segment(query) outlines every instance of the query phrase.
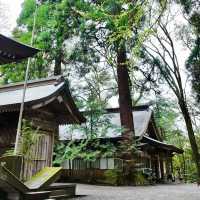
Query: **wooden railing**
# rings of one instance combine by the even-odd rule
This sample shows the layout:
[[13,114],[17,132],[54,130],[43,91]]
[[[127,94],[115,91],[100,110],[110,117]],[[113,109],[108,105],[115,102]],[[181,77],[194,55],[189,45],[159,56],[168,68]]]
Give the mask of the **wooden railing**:
[[76,180],[82,182],[84,179],[84,182],[91,181],[91,179],[102,179],[104,176],[104,172],[107,170],[93,169],[76,170],[64,169],[63,168],[62,177],[65,180]]

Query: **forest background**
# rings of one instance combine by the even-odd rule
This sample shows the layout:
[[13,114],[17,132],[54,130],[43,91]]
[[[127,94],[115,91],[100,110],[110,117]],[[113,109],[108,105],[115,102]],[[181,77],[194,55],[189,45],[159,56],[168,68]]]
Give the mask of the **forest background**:
[[[195,157],[192,144],[187,135],[189,129],[187,125],[188,115],[191,120],[196,143],[200,149],[200,126],[199,119],[200,108],[199,104],[200,100],[200,39],[199,35],[200,29],[200,3],[194,0],[181,1],[183,0],[160,1],[152,0],[136,1],[120,0],[116,1],[112,0],[97,1],[45,0],[40,1],[30,0],[25,0],[17,20],[17,26],[12,30],[12,36],[23,43],[30,44],[33,27],[33,19],[36,8],[36,24],[33,46],[43,50],[31,62],[30,79],[34,79],[63,74],[68,81],[71,90],[76,102],[82,110],[91,110],[96,108],[100,110],[118,105],[118,98],[116,46],[122,44],[126,50],[126,64],[128,68],[132,105],[149,104],[154,109],[156,120],[161,130],[165,141],[184,149],[184,155],[175,157],[174,167],[181,170],[187,181],[194,181],[197,175],[195,166],[199,159]],[[1,84],[5,84],[24,80],[26,61],[19,64],[7,65],[0,67]],[[10,29],[10,21],[6,18],[9,8],[2,0],[0,0],[0,9],[4,11],[0,13],[0,26],[5,32]],[[93,127],[99,126],[98,120],[101,113],[97,113],[93,122],[89,116],[89,123],[95,123]],[[95,127],[89,134],[97,135]],[[183,113],[186,105],[188,112]],[[108,146],[108,152],[113,147]]]

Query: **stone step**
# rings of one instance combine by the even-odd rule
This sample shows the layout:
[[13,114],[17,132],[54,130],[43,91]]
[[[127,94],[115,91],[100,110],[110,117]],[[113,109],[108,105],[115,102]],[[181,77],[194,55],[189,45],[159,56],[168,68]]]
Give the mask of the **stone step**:
[[[6,192],[8,196],[7,196],[9,200],[17,200],[21,199],[26,200],[40,200],[61,199],[65,199],[76,196],[75,195],[76,190],[76,186],[75,184],[59,183],[55,183],[46,188],[45,191],[35,191],[27,192],[23,194],[17,191],[12,188],[6,188],[4,185],[5,192]],[[0,200],[2,200],[1,198]]]
[[23,200],[40,200],[49,199],[51,192],[52,191],[40,191],[38,192],[28,192],[24,194],[23,195]]
[[72,194],[67,191],[63,189],[58,189],[60,190],[55,190],[51,191],[51,195],[50,196],[64,195],[72,196]]
[[50,197],[52,198],[56,198],[58,199],[63,197],[64,194],[64,197],[71,197],[75,196],[76,189],[76,185],[75,184],[61,183],[55,183],[51,185],[48,188],[49,191],[51,191]]
[[[17,191],[15,192],[11,191],[13,192],[8,192],[7,194],[7,198],[5,199],[12,200],[23,200],[21,199],[26,200],[40,200],[49,199],[50,197],[51,191],[41,191],[27,192],[23,194],[21,194],[18,192]],[[0,199],[0,200],[4,200],[2,199]]]
[[50,198],[55,200],[60,199],[60,200],[63,199],[61,200],[67,199],[71,196],[67,195],[63,195],[65,194],[61,195],[51,196]]

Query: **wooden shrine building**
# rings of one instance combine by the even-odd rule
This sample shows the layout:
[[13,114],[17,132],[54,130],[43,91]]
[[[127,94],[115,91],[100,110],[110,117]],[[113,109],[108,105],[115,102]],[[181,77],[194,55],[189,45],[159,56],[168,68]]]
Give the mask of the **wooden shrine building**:
[[[169,178],[173,178],[173,170],[172,159],[175,154],[182,154],[183,150],[178,148],[173,145],[165,143],[161,133],[157,127],[155,122],[153,112],[148,105],[141,105],[133,108],[133,115],[135,134],[135,141],[137,141],[136,146],[138,150],[138,154],[134,158],[134,167],[136,171],[141,171],[145,173],[149,170],[153,174],[157,182],[165,182]],[[65,176],[67,181],[70,177],[80,181],[87,180],[92,175],[93,176],[91,179],[102,182],[103,178],[107,170],[115,170],[117,169],[122,170],[126,160],[121,157],[117,154],[112,155],[114,156],[106,157],[98,157],[95,162],[87,162],[78,158],[73,160],[69,166],[69,160],[64,161],[62,166],[65,168]],[[110,142],[114,144],[116,148],[119,148],[120,143],[123,139],[123,135],[111,127],[107,131],[103,136],[99,136],[100,143],[105,144]],[[85,138],[83,132],[81,132],[82,128],[78,130],[68,129],[68,125],[60,128],[60,139],[67,141],[74,139],[77,143]],[[121,127],[120,124],[120,115],[119,108],[114,108],[110,109],[107,109],[103,115],[115,126]],[[94,171],[91,173],[91,168]]]
[[[58,129],[59,125],[64,124],[83,123],[85,119],[78,110],[70,93],[67,82],[65,81],[63,77],[51,77],[53,78],[42,79],[34,81],[29,81],[26,93],[24,112],[23,118],[32,122],[33,129],[37,129],[40,136],[37,142],[31,150],[33,155],[31,161],[27,162],[23,171],[23,177],[27,179],[44,167],[52,165],[53,150],[54,140],[58,138]],[[0,87],[0,156],[4,154],[9,149],[14,147],[15,140],[20,107],[23,89],[23,83],[18,83],[16,84],[11,84]]]

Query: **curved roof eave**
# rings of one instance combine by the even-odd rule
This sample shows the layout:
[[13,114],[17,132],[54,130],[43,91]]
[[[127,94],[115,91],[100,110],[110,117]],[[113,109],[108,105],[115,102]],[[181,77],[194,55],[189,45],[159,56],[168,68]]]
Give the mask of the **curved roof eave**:
[[160,148],[162,148],[176,153],[181,154],[184,152],[183,150],[171,144],[167,144],[167,143],[156,140],[147,136],[143,136],[143,139],[150,142],[152,145],[156,145]]
[[[59,103],[58,96],[62,96],[65,100],[64,99],[66,109],[70,112],[69,113],[74,115],[76,119],[73,120],[79,123],[85,122],[85,119],[79,111],[72,97],[68,87],[64,79],[64,78],[60,77],[55,77],[51,78],[43,79],[36,81],[31,81],[28,83],[28,87],[26,92],[25,103],[25,109],[37,109],[46,106],[51,103],[52,103],[56,98]],[[20,84],[13,84],[1,87],[0,90],[0,112],[8,112],[19,111],[21,103],[21,100],[23,88],[23,83],[18,83]]]
[[3,64],[11,63],[13,62],[17,62],[23,59],[34,56],[34,55],[40,51],[40,50],[27,45],[21,43],[7,37],[1,34],[0,35],[0,65]]

